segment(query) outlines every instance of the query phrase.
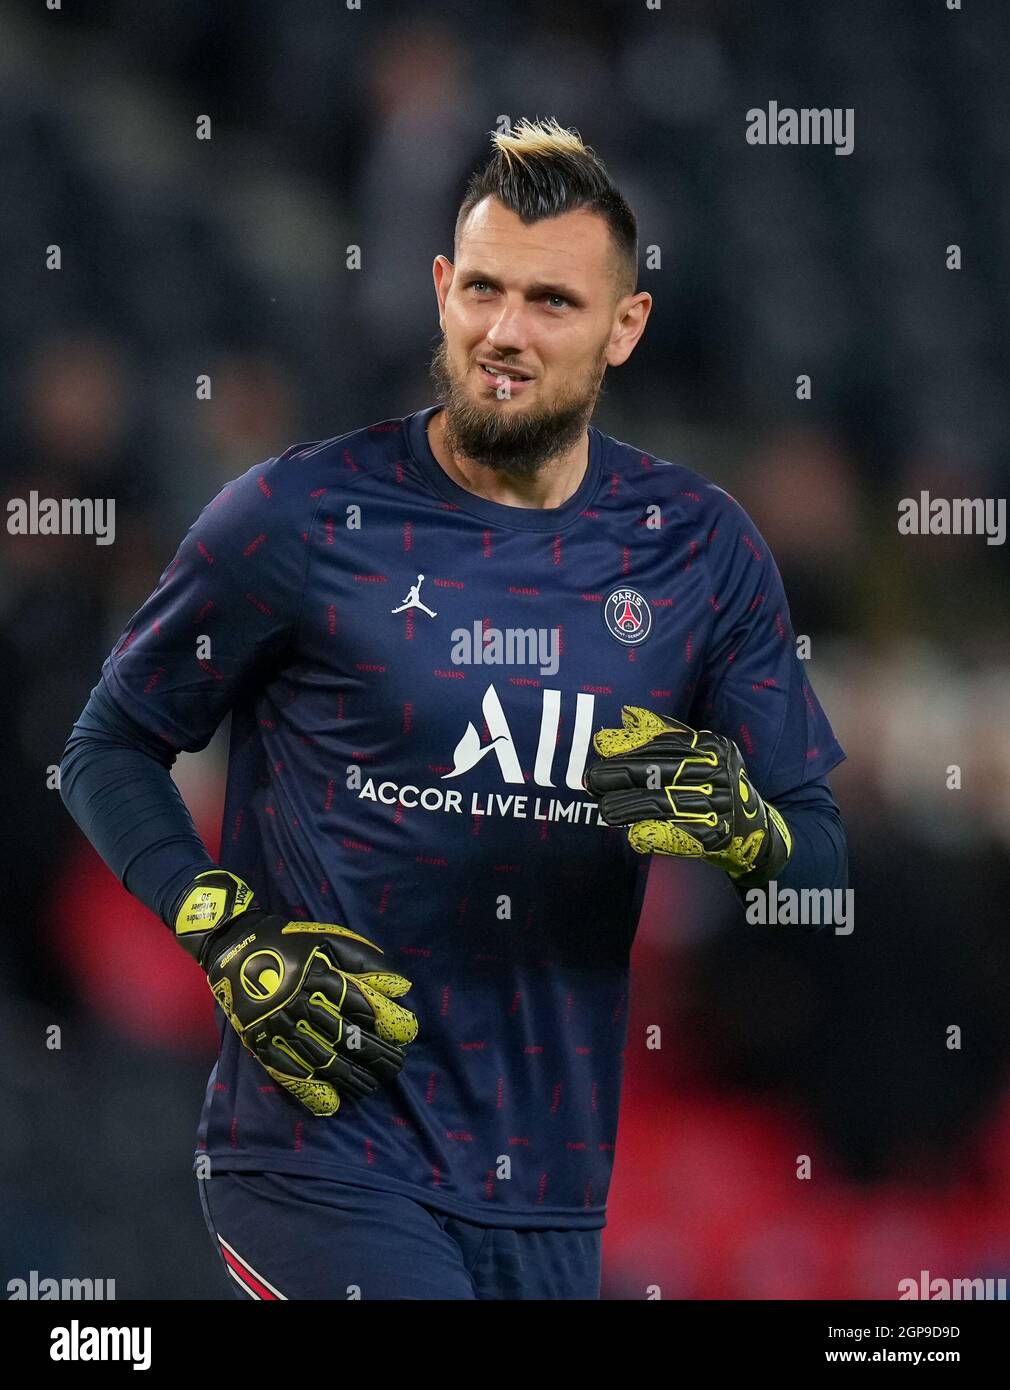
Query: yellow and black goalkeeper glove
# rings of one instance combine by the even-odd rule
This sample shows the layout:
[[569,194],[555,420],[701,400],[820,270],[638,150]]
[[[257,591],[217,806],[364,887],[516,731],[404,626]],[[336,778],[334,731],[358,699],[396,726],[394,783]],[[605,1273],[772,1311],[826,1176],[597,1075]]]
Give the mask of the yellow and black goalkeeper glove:
[[603,758],[586,769],[585,788],[599,800],[601,817],[610,825],[629,825],[628,841],[636,851],[702,859],[721,868],[735,879],[757,872],[772,880],[784,868],[792,849],[791,835],[780,813],[761,798],[748,777],[740,751],[731,740],[707,730],[696,731],[680,721],[633,706],[622,707],[623,729],[603,729],[594,735],[594,748]]
[[406,1058],[402,1048],[417,1036],[417,1017],[394,1001],[409,990],[412,982],[390,970],[379,947],[342,925],[290,920],[252,908],[253,891],[238,877],[223,869],[200,872],[186,893],[174,920],[177,940],[205,969],[214,996],[246,1047],[276,1081],[315,1115],[333,1115],[343,1099],[357,1099],[371,1094],[398,1074]]

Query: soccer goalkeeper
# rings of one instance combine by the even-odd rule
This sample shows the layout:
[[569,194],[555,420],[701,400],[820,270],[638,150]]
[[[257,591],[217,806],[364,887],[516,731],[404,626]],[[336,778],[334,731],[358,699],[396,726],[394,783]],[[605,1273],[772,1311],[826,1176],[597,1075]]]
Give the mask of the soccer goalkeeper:
[[[437,402],[411,414],[284,450],[235,479],[208,504],[113,649],[67,745],[60,784],[69,809],[115,873],[200,962],[220,1007],[220,1054],[208,1084],[197,1143],[206,1224],[237,1294],[252,1299],[507,1299],[590,1299],[600,1292],[600,1242],[617,1133],[631,947],[652,858],[671,853],[715,865],[741,890],[778,878],[795,888],[845,886],[845,833],[825,775],[845,757],[797,658],[785,592],[769,548],[739,503],[697,473],[606,435],[590,423],[606,370],[628,360],[647,324],[652,296],[639,290],[636,218],[593,151],[554,122],[527,123],[495,138],[491,161],[474,175],[457,217],[454,262],[438,255],[433,270],[441,338],[431,364]],[[178,752],[203,750],[227,714],[232,719],[220,866],[208,856],[170,774]]]

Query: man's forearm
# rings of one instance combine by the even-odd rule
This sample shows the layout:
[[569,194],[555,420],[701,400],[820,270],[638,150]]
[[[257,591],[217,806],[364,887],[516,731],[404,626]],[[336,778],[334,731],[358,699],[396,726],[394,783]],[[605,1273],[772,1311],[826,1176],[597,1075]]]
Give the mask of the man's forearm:
[[174,901],[198,872],[214,866],[170,773],[176,754],[127,718],[100,684],[93,691],[68,740],[61,764],[61,795],[65,806],[106,864],[128,890],[170,926]]

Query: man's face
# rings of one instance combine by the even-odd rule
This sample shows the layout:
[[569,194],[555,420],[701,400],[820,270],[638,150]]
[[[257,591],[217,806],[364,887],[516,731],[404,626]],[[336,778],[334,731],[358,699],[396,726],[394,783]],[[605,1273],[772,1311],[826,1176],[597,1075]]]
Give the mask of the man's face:
[[[450,449],[484,465],[519,475],[533,476],[547,461],[570,448],[581,437],[593,413],[606,367],[627,357],[613,341],[619,313],[614,280],[614,249],[605,220],[585,211],[567,213],[526,227],[518,216],[490,197],[473,210],[460,232],[455,266],[439,256],[434,269],[443,335],[432,358],[431,373],[445,417],[446,441]],[[507,379],[505,373],[522,373],[524,381]]]

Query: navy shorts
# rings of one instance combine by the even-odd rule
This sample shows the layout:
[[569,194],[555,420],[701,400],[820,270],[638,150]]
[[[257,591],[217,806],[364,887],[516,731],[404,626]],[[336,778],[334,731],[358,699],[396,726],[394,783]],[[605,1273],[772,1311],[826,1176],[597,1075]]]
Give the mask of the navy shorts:
[[407,1197],[325,1179],[270,1172],[227,1172],[198,1182],[205,1219],[237,1297],[259,1300],[315,1300],[384,1299],[435,1300],[598,1300],[602,1230],[521,1230],[487,1227],[439,1212]]

